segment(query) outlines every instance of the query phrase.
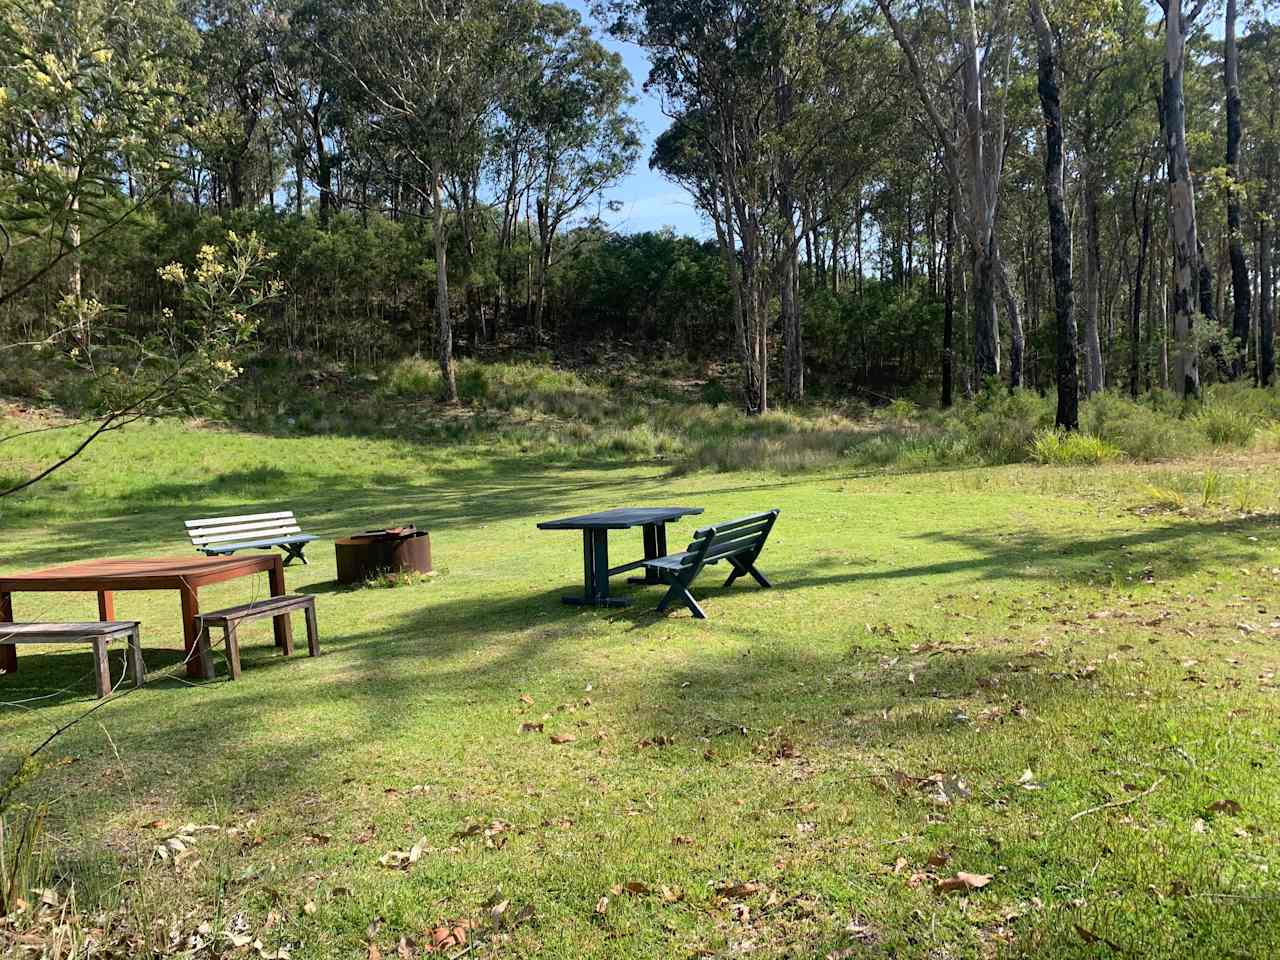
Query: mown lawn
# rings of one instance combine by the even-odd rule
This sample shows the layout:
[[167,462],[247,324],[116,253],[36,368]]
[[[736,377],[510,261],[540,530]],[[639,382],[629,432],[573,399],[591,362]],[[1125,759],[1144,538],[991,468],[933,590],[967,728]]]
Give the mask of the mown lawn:
[[[466,944],[443,955],[588,958],[728,956],[791,957],[1268,957],[1280,952],[1280,806],[1277,693],[1280,564],[1275,461],[1076,470],[1014,466],[895,475],[840,470],[797,478],[747,473],[670,476],[664,463],[565,466],[464,448],[345,437],[286,438],[159,423],[118,434],[0,513],[1,568],[16,571],[89,556],[185,554],[181,519],[251,506],[288,505],[325,537],[408,519],[430,528],[439,575],[416,586],[336,590],[331,545],[313,544],[311,566],[288,568],[289,588],[316,594],[324,656],[277,658],[267,622],[247,632],[241,682],[162,679],[107,705],[58,740],[52,755],[69,759],[23,790],[20,799],[50,803],[51,878],[65,894],[74,885],[83,922],[128,953],[389,957],[422,953],[435,927],[472,924]],[[711,619],[653,615],[656,591],[627,587],[635,606],[606,612],[561,606],[559,595],[579,588],[581,547],[574,534],[537,532],[536,521],[611,505],[694,502],[713,520],[776,506],[783,512],[762,563],[776,590],[704,576],[696,590]],[[8,771],[26,749],[94,704],[86,652],[23,648],[18,675],[0,678],[0,761]],[[1204,470],[1224,471],[1250,489],[1247,515],[1224,502],[1181,513],[1136,511],[1151,479],[1194,486]],[[117,615],[143,620],[148,663],[157,670],[181,658],[176,597],[118,594]],[[18,619],[92,617],[92,596],[16,595]],[[0,474],[18,474],[67,443],[54,432],[0,448]],[[266,595],[265,578],[202,590],[206,608]],[[201,830],[177,865],[152,852],[188,823]],[[984,886],[948,893],[960,871]]]

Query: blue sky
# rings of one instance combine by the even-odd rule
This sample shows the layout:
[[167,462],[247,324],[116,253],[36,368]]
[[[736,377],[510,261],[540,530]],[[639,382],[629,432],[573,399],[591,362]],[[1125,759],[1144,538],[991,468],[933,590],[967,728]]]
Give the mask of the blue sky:
[[640,158],[630,175],[606,194],[604,200],[620,202],[621,208],[616,214],[605,209],[600,214],[614,229],[628,233],[656,230],[670,226],[678,232],[701,237],[709,236],[711,231],[695,208],[688,193],[647,167],[654,139],[666,129],[668,122],[661,110],[658,98],[642,91],[649,67],[646,55],[635,45],[616,41],[604,34],[590,13],[587,0],[565,0],[566,4],[579,12],[606,47],[619,53],[632,76],[633,92],[638,100],[631,111],[641,125],[643,145]]

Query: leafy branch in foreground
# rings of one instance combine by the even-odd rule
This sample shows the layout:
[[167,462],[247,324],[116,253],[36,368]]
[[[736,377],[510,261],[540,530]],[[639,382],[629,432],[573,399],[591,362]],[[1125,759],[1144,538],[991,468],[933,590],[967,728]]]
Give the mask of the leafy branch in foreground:
[[[244,237],[228,231],[224,246],[204,245],[193,268],[174,261],[158,270],[161,279],[175,288],[183,309],[164,308],[159,332],[140,339],[109,326],[110,308],[95,300],[69,294],[58,304],[67,328],[84,331],[98,324],[98,338],[81,337],[67,353],[68,360],[87,375],[94,400],[94,427],[66,455],[0,493],[1,497],[19,492],[45,478],[80,455],[97,437],[141,419],[169,415],[194,415],[208,410],[217,394],[242,371],[238,364],[252,341],[258,323],[257,312],[283,292],[283,282],[270,276],[268,267],[274,255],[254,232]],[[22,435],[0,436],[0,443]],[[36,344],[36,353],[47,345]]]

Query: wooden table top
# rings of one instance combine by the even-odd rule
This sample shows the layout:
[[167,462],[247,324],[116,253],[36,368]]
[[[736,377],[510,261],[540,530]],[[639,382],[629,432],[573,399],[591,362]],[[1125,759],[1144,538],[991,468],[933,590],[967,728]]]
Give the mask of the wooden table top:
[[537,528],[545,530],[588,529],[622,529],[649,524],[663,523],[679,519],[684,516],[701,514],[704,508],[683,506],[665,506],[661,507],[629,507],[619,508],[539,523]]
[[165,589],[184,585],[193,587],[269,570],[281,562],[277,554],[265,554],[244,557],[222,556],[189,556],[138,558],[111,558],[78,562],[24,573],[0,575],[0,592],[31,590],[90,590]]

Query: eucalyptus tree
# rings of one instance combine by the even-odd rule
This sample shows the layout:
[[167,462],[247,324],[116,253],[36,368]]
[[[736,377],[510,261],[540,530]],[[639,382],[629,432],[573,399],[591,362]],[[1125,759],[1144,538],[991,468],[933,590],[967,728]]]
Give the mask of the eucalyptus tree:
[[547,282],[557,236],[563,226],[592,200],[627,174],[635,163],[640,144],[636,122],[626,112],[633,100],[629,92],[631,78],[619,55],[603,48],[574,12],[555,3],[541,8],[544,44],[532,84],[522,89],[509,108],[528,135],[526,139],[539,242],[535,275],[533,326],[534,341],[542,338]]
[[1066,121],[1069,145],[1076,157],[1080,184],[1079,195],[1083,240],[1083,315],[1080,327],[1085,392],[1091,396],[1107,386],[1100,330],[1103,278],[1102,236],[1103,200],[1115,184],[1117,170],[1135,140],[1142,107],[1150,103],[1149,72],[1157,56],[1146,40],[1146,8],[1141,0],[1082,0],[1057,4],[1050,18],[1063,38],[1062,67],[1069,100]]
[[[859,57],[864,23],[840,4],[802,6],[769,0],[616,0],[599,9],[613,17],[613,33],[644,46],[652,63],[648,87],[659,92],[673,124],[659,139],[651,164],[687,187],[714,227],[733,295],[732,327],[742,369],[745,407],[753,413],[768,410],[772,304],[776,298],[781,319],[787,398],[798,401],[803,392],[803,327],[800,313],[798,251],[802,243],[844,206],[837,199],[864,173],[862,158],[846,149],[860,116],[867,110],[880,64]],[[822,193],[830,199],[823,210],[804,201]],[[873,91],[883,101],[883,88]]]
[[181,0],[183,13],[199,32],[201,43],[192,65],[202,102],[198,122],[193,129],[193,144],[212,172],[213,201],[219,209],[243,209],[259,200],[249,188],[254,179],[262,180],[265,168],[269,166],[269,111],[272,89],[267,40],[268,11],[262,0]]
[[1239,154],[1242,135],[1239,69],[1239,53],[1237,41],[1238,0],[1225,0],[1223,75],[1226,104],[1226,146],[1225,157],[1227,181],[1226,211],[1233,300],[1232,335],[1236,348],[1232,364],[1232,375],[1238,378],[1244,373],[1251,322],[1251,291],[1248,267],[1244,250],[1244,237],[1241,222],[1241,197],[1243,186],[1239,168]]
[[1001,360],[997,297],[1004,298],[1011,341],[1010,384],[1017,387],[1021,382],[1024,341],[1016,301],[1010,294],[1006,268],[999,251],[996,230],[1007,137],[1006,111],[1014,38],[1009,0],[994,0],[981,19],[975,0],[961,0],[956,10],[948,4],[924,4],[912,22],[904,21],[894,9],[893,0],[876,0],[906,60],[907,71],[941,145],[946,168],[960,202],[955,215],[970,249],[974,310],[974,369],[979,378],[1000,376]]
[[1277,235],[1274,224],[1280,215],[1280,119],[1280,25],[1259,16],[1250,23],[1246,35],[1240,43],[1241,70],[1252,91],[1247,108],[1251,135],[1246,144],[1250,157],[1251,178],[1254,182],[1254,215],[1256,223],[1256,254],[1258,279],[1257,346],[1257,380],[1264,387],[1272,384],[1275,372],[1275,294],[1276,278],[1274,270]]
[[445,208],[446,178],[477,169],[493,141],[495,120],[502,99],[510,52],[530,28],[532,5],[522,0],[361,0],[343,9],[339,27],[324,44],[326,55],[341,68],[370,132],[369,144],[381,152],[382,167],[431,211],[436,295],[436,346],[447,402],[457,401],[449,291],[448,252],[452,222]]
[[1058,62],[1061,40],[1055,36],[1038,0],[1029,0],[1031,24],[1036,38],[1038,81],[1037,87],[1045,126],[1044,161],[1045,165],[1044,182],[1049,226],[1051,269],[1053,280],[1055,309],[1057,405],[1055,422],[1058,427],[1073,431],[1079,426],[1075,316],[1070,233],[1065,205],[1063,114],[1061,101]]
[[294,213],[302,215],[306,181],[315,182],[318,199],[318,215],[321,227],[327,227],[341,200],[335,186],[334,138],[341,116],[341,80],[329,58],[323,54],[334,26],[335,10],[326,0],[273,0],[262,31],[271,88],[294,167]]
[[1192,181],[1186,131],[1186,106],[1184,94],[1188,34],[1205,7],[1208,0],[1190,0],[1190,6],[1183,0],[1157,0],[1165,14],[1165,47],[1160,104],[1167,163],[1170,239],[1173,252],[1173,307],[1175,335],[1179,350],[1175,386],[1183,396],[1196,396],[1200,389],[1199,348],[1196,342],[1195,322],[1199,306],[1200,270],[1200,243],[1197,225],[1194,185]]

